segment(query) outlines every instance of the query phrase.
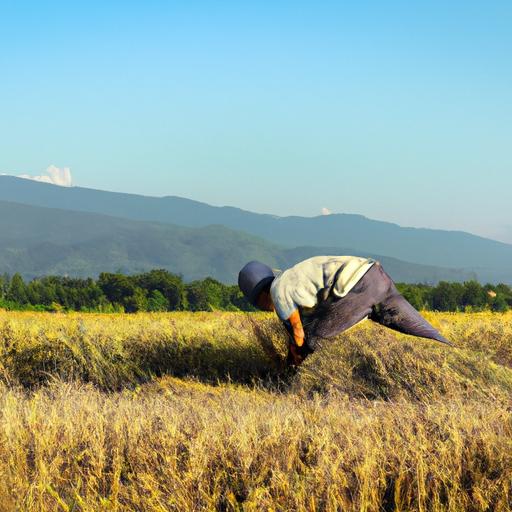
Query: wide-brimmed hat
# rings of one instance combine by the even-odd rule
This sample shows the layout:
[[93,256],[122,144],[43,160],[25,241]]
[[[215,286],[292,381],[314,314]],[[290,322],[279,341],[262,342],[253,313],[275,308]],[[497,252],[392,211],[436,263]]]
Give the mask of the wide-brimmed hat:
[[256,306],[256,301],[261,291],[271,284],[275,277],[275,273],[269,266],[257,261],[251,261],[244,266],[239,273],[238,280],[238,284],[245,297],[247,298],[252,305]]

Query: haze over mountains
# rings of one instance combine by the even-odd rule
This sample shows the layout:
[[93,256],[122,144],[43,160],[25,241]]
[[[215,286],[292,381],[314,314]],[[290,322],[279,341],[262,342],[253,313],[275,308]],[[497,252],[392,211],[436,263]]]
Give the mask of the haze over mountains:
[[482,281],[512,283],[512,245],[502,243],[462,232],[409,228],[369,219],[358,215],[336,214],[311,218],[301,217],[279,217],[254,213],[231,207],[217,207],[178,197],[157,198],[102,191],[77,187],[65,188],[8,176],[0,177],[0,271],[19,271],[29,276],[53,273],[76,275],[96,275],[99,271],[118,270],[132,272],[159,267],[182,273],[186,279],[213,276],[225,282],[235,282],[238,269],[249,259],[259,259],[282,269],[307,256],[330,253],[368,255],[379,258],[395,280],[413,282],[436,282],[440,280],[463,280],[475,277]]

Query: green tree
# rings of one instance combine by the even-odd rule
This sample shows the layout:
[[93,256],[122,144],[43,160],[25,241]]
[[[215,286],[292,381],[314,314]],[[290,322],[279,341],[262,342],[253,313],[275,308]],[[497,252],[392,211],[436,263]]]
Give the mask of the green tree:
[[209,311],[210,309],[209,299],[206,287],[204,286],[202,281],[194,281],[186,285],[186,291],[188,307],[190,311]]
[[102,273],[99,277],[98,284],[102,291],[111,303],[116,304],[124,304],[126,298],[133,296],[136,288],[135,284],[130,277],[120,274]]
[[503,283],[499,283],[495,288],[495,292],[503,297],[507,303],[509,307],[512,307],[512,287]]
[[151,312],[163,312],[168,310],[169,304],[168,300],[164,296],[159,290],[152,290],[148,299],[147,310]]
[[461,299],[464,289],[460,283],[452,283],[441,281],[432,291],[432,306],[434,310],[443,311],[457,311],[461,303]]
[[499,294],[497,294],[493,299],[491,303],[491,310],[495,312],[505,312],[509,309],[509,305],[507,301],[503,295]]
[[8,290],[10,283],[10,278],[8,274],[2,274],[4,275],[0,275],[0,299],[4,299]]
[[6,295],[6,299],[16,303],[22,305],[28,304],[28,300],[27,287],[22,277],[18,272],[12,278]]
[[144,289],[150,294],[154,291],[159,291],[163,297],[167,300],[167,304],[166,309],[171,311],[185,309],[185,286],[180,275],[173,274],[163,269],[157,269],[134,277],[136,285]]
[[129,313],[143,312],[148,310],[148,301],[146,293],[142,288],[136,287],[131,295],[124,298],[123,304],[126,312]]
[[233,304],[231,300],[232,296],[232,290],[231,288],[216,280],[208,277],[203,280],[195,281],[186,286],[187,298],[190,310],[195,311],[228,310],[234,310],[238,309]]
[[488,295],[485,290],[476,280],[472,280],[464,283],[463,286],[463,290],[461,298],[461,304],[464,308],[469,306],[472,308],[481,309],[487,304]]

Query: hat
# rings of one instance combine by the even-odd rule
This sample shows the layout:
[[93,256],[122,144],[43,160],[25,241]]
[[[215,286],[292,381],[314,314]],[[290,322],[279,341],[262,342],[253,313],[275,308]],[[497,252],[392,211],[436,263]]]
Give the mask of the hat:
[[257,261],[251,261],[244,266],[239,273],[238,280],[238,284],[245,297],[247,298],[252,305],[256,306],[256,301],[260,292],[274,280],[275,276],[274,272],[269,266]]

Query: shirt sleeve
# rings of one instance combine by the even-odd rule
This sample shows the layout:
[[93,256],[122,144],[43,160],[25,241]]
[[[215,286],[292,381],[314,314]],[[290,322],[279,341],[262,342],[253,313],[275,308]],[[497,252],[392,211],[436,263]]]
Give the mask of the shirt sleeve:
[[275,280],[271,288],[271,295],[276,313],[281,320],[286,321],[298,307],[292,297],[291,291],[288,286],[280,280]]
[[276,313],[281,320],[288,320],[291,315],[299,306],[312,308],[317,304],[317,293],[321,286],[316,283],[302,273],[290,269],[274,280],[271,289],[271,294]]

